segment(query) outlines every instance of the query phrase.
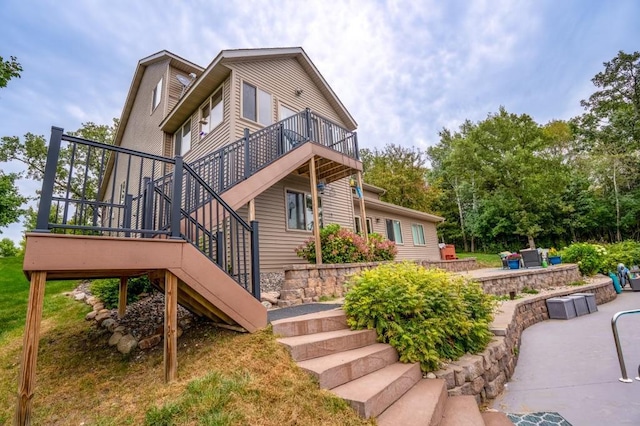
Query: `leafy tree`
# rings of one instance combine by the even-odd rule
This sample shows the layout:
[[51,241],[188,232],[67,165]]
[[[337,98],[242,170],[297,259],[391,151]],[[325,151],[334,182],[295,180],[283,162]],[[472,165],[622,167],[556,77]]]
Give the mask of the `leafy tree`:
[[0,171],[0,227],[6,226],[17,221],[23,212],[21,205],[27,201],[26,197],[21,196],[15,183],[15,180],[20,176],[14,173],[6,174]]
[[13,257],[17,255],[19,251],[12,240],[8,238],[3,238],[0,242],[0,257]]
[[427,171],[425,154],[417,148],[408,148],[393,144],[388,144],[382,150],[374,149],[373,151],[366,149],[360,150],[364,169],[363,178],[365,182],[385,189],[386,191],[380,198],[384,201],[423,212],[431,212],[438,195],[437,191],[427,185],[426,179]]
[[17,57],[11,56],[9,60],[4,60],[2,56],[0,56],[0,88],[6,87],[9,81],[14,78],[20,78],[20,74],[23,70],[21,65],[17,61]]

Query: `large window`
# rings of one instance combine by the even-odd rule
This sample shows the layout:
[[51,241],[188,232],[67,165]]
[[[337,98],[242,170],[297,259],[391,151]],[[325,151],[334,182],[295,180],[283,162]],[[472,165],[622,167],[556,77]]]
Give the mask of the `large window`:
[[183,156],[190,150],[191,146],[191,120],[189,119],[174,135],[174,140],[175,144],[176,152]]
[[[287,227],[289,229],[302,230],[313,230],[313,217],[312,198],[310,194],[306,193],[289,190],[286,190]],[[318,197],[318,204],[319,208],[318,215],[319,215],[320,227],[322,227],[322,212],[321,199]]]
[[155,87],[152,94],[152,112],[157,108],[160,103],[162,92],[163,79],[161,78],[160,80]]
[[403,244],[403,240],[400,221],[396,220],[386,219],[387,236],[389,240],[396,242],[398,244]]
[[425,240],[423,226],[420,224],[412,224],[412,233],[414,245],[424,246],[425,244]]
[[211,131],[223,121],[224,110],[223,109],[223,91],[221,86],[201,108],[200,129],[200,137],[203,138]]
[[242,117],[259,123],[266,126],[273,123],[272,104],[272,98],[270,94],[248,83],[243,82],[242,91]]

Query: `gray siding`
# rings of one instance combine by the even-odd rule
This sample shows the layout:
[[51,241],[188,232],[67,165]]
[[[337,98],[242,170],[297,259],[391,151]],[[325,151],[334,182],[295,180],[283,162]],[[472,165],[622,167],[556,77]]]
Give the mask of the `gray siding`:
[[344,227],[353,228],[354,218],[354,210],[352,200],[352,191],[349,182],[349,178],[345,178],[338,181],[328,184],[322,196],[324,224],[337,223]]

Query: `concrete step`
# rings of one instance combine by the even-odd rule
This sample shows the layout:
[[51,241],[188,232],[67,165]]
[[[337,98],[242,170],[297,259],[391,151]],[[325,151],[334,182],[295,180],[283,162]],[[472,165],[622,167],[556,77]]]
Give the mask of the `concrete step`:
[[422,378],[419,363],[411,364],[395,363],[384,368],[332,389],[333,393],[346,400],[359,415],[365,418],[377,416],[416,384]]
[[376,343],[377,336],[375,330],[353,330],[345,329],[341,330],[304,335],[276,339],[288,349],[292,357],[296,361],[302,361],[345,351],[370,345]]
[[444,410],[447,397],[447,393],[446,382],[441,379],[420,379],[417,384],[401,397],[381,414],[377,419],[378,426],[394,426],[398,425],[409,426],[419,425],[430,426],[436,426],[440,423]]
[[481,413],[485,426],[512,426],[514,425],[509,419],[505,413],[499,412],[492,412],[489,411]]
[[272,324],[273,334],[285,337],[289,337],[346,329],[348,329],[345,312],[340,309],[315,313],[289,318],[273,321]]
[[475,397],[468,395],[448,397],[447,399],[442,419],[440,426],[486,426],[478,407]]
[[385,367],[398,361],[398,355],[396,350],[388,344],[376,343],[364,347],[299,362],[298,366],[305,370],[317,379],[321,388],[330,389],[358,378]]

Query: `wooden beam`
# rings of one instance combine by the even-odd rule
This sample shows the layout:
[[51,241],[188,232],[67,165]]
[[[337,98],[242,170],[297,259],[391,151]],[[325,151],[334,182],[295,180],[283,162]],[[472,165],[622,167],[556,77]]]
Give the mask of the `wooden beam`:
[[317,182],[315,160],[315,156],[309,160],[310,177],[313,217],[313,228],[315,239],[316,265],[322,264],[321,242],[320,233],[318,197],[317,186]]
[[165,316],[164,339],[164,360],[165,382],[170,382],[177,379],[177,309],[178,287],[178,279],[174,274],[169,271],[165,271]]
[[31,424],[31,416],[32,400],[35,388],[37,358],[39,341],[39,337],[43,306],[44,295],[47,273],[40,271],[33,271],[31,277],[27,314],[23,342],[22,360],[20,370],[16,412],[14,424],[19,426]]
[[118,317],[121,318],[125,315],[127,302],[127,295],[128,277],[120,277],[119,292],[118,313]]
[[250,222],[255,220],[255,199],[253,199],[249,201],[248,206],[248,212],[249,210],[248,217],[248,221]]
[[359,199],[360,203],[360,210],[361,222],[363,229],[363,233],[367,242],[368,238],[367,226],[365,206],[364,193],[362,177],[362,172],[358,171],[357,176],[357,183],[362,195]]

